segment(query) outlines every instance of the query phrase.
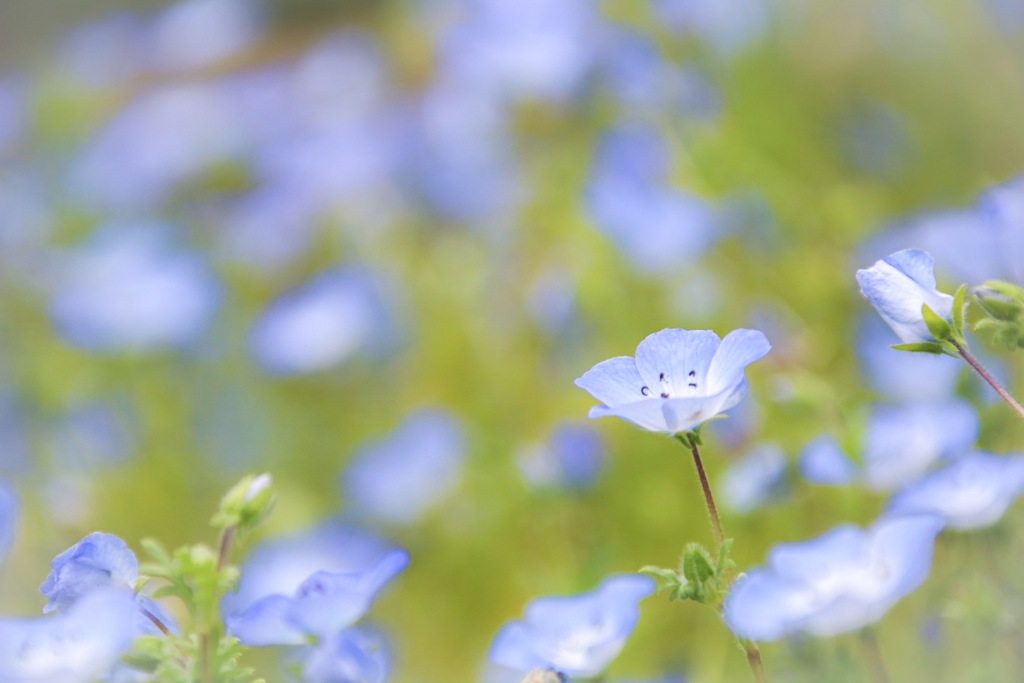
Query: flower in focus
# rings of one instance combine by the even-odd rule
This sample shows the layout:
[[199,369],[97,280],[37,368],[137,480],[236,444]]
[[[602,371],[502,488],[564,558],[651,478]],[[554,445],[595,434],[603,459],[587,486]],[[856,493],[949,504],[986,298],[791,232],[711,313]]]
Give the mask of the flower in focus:
[[136,619],[137,609],[131,591],[108,586],[91,592],[62,613],[46,617],[0,618],[0,676],[3,680],[21,683],[87,683],[108,672],[131,646],[137,634]]
[[1024,455],[1003,456],[982,452],[974,452],[961,457],[946,467],[926,475],[908,485],[892,496],[886,513],[899,514],[933,513],[942,516],[950,528],[967,529],[989,526],[1001,518],[1010,504],[1024,489]]
[[867,531],[848,524],[836,527],[820,536],[806,541],[779,544],[770,550],[767,565],[754,568],[737,579],[724,604],[724,618],[730,629],[741,638],[770,641],[795,633],[829,636],[863,627],[879,619],[901,598],[922,583],[930,571],[934,539],[944,525],[942,519],[934,514],[879,518]]
[[937,290],[934,274],[934,261],[931,255],[919,249],[905,249],[877,262],[871,268],[858,270],[856,276],[862,293],[870,302],[903,343],[936,342],[922,315],[922,306],[926,304],[939,316],[950,323],[952,317],[953,297]]
[[979,419],[976,412],[968,402],[958,399],[932,403],[915,403],[898,406],[877,405],[869,415],[864,440],[863,462],[865,483],[872,490],[892,490],[919,476],[938,460],[955,458],[967,452],[977,439],[979,431]]
[[756,330],[736,329],[721,340],[714,331],[674,329],[670,328],[651,334],[638,345],[635,357],[619,356],[599,363],[575,380],[577,385],[603,403],[590,409],[589,416],[593,418],[610,415],[619,417],[649,430],[673,434],[691,430],[740,402],[747,393],[748,384],[743,371],[748,364],[764,356],[772,348],[764,334]]
[[408,524],[415,521],[452,491],[461,477],[465,447],[461,426],[452,414],[439,409],[424,409],[410,415],[391,435],[363,446],[354,456],[342,476],[342,484],[347,499],[358,513],[393,524]]
[[488,657],[494,663],[521,671],[549,668],[570,676],[592,677],[601,672],[620,651],[639,618],[638,601],[654,592],[655,582],[649,577],[637,574],[622,574],[609,577],[594,591],[570,596],[553,596],[537,598],[526,605],[524,619],[510,622],[500,629],[491,644]]

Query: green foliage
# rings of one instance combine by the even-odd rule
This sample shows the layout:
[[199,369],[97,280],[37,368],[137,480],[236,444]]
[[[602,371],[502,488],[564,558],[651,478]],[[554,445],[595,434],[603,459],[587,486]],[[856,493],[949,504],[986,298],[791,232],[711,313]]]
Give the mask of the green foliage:
[[1020,348],[1024,348],[1024,289],[1007,281],[991,280],[974,289],[975,298],[986,317],[979,319],[974,326],[975,331],[991,334],[993,341],[1011,351]]
[[710,553],[700,543],[690,543],[685,546],[678,571],[651,565],[642,567],[640,571],[656,579],[658,593],[667,593],[670,601],[689,600],[719,608],[725,596],[735,564],[730,557],[733,539],[726,539],[719,550],[717,559],[713,561]]

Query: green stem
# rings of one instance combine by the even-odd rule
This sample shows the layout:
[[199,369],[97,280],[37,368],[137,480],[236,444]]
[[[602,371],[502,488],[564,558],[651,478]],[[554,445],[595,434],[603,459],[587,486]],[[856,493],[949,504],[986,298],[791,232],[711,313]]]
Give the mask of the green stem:
[[712,529],[716,542],[716,555],[725,539],[721,523],[711,489],[709,484],[696,441],[685,434],[677,437],[686,446],[690,447],[703,492],[707,510]]
[[883,657],[873,630],[870,628],[864,628],[861,633],[861,641],[865,652],[865,656],[873,679],[878,683],[890,683],[890,678]]
[[768,679],[762,663],[761,654],[759,649],[756,643],[752,641],[740,640],[741,644],[746,654],[749,667],[751,670],[756,683],[768,683]]
[[979,361],[970,354],[965,345],[950,338],[950,342],[969,365],[986,381],[990,384],[993,388],[1017,413],[1022,418],[1024,418],[1024,407],[981,365]]

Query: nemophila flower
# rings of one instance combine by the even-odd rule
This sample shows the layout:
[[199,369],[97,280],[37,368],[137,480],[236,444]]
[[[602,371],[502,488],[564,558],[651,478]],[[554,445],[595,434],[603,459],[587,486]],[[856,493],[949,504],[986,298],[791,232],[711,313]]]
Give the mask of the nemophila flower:
[[39,589],[48,599],[42,612],[65,611],[83,596],[100,588],[110,586],[133,590],[138,577],[138,562],[136,556],[122,539],[112,534],[101,532],[92,532],[51,560],[51,571]]
[[170,347],[182,347],[194,342],[205,329],[219,305],[221,292],[219,284],[209,267],[198,255],[168,246],[164,229],[151,226],[135,227],[104,231],[67,257],[60,275],[60,283],[50,302],[50,316],[61,337],[75,346],[101,352],[148,352]]
[[572,489],[582,488],[592,483],[599,473],[606,460],[605,449],[599,433],[588,425],[565,422],[556,425],[551,432],[546,443],[538,444],[522,449],[517,455],[519,467],[525,479],[533,486],[562,486]]
[[528,603],[524,611],[524,619],[509,622],[499,630],[491,644],[488,657],[493,663],[522,671],[549,668],[567,675],[587,677],[599,674],[620,651],[639,618],[638,601],[654,592],[655,582],[649,577],[637,574],[622,574],[609,577],[594,591],[575,595],[538,598]]
[[297,648],[289,654],[289,659],[296,662],[302,673],[294,679],[298,683],[385,683],[390,673],[391,648],[385,635],[380,630],[365,626],[356,626],[342,630],[323,639],[313,646]]
[[930,254],[919,249],[905,249],[877,262],[871,268],[858,270],[856,276],[862,293],[870,302],[903,343],[911,343],[935,341],[922,316],[922,306],[926,304],[943,319],[951,322],[953,299],[951,295],[938,291],[934,275],[934,261]]
[[173,70],[196,69],[231,56],[246,47],[258,37],[262,28],[261,12],[257,3],[251,0],[184,0],[167,7],[155,15],[147,32],[150,63],[158,69]]
[[13,544],[16,532],[19,508],[19,499],[14,488],[4,481],[0,481],[0,562],[4,559]]
[[343,362],[360,351],[379,352],[394,342],[395,327],[388,288],[377,274],[367,269],[349,266],[325,271],[271,302],[252,327],[249,338],[250,348],[256,360],[267,371],[281,375],[311,373],[328,369]]
[[773,444],[762,444],[729,465],[722,475],[719,489],[724,506],[736,512],[743,513],[749,512],[775,498],[783,496],[787,487],[787,460],[781,448]]
[[451,493],[461,478],[465,455],[465,445],[461,426],[452,414],[440,409],[424,409],[411,414],[390,435],[360,447],[342,474],[342,484],[346,500],[357,514],[395,524],[410,524]]
[[740,329],[732,331],[722,340],[714,331],[674,329],[670,328],[651,334],[638,345],[635,357],[619,356],[599,363],[576,380],[576,385],[586,390],[603,404],[590,408],[589,417],[616,416],[649,430],[672,434],[688,431],[739,403],[747,393],[748,385],[744,372],[748,364],[764,356],[771,348],[765,335],[757,330]]
[[130,648],[138,632],[136,628],[136,606],[132,591],[106,586],[84,596],[66,611],[52,616],[22,618],[10,617],[0,618],[0,680],[16,683],[86,683],[106,674]]
[[676,271],[682,265],[696,261],[711,245],[718,236],[715,210],[703,199],[671,185],[668,180],[668,143],[656,130],[645,126],[626,124],[614,128],[605,134],[600,142],[585,196],[587,209],[596,227],[607,235],[622,251],[633,266],[644,273]]
[[225,621],[228,631],[244,644],[257,646],[301,644],[311,636],[323,638],[347,628],[360,619],[368,610],[378,591],[408,564],[409,554],[401,548],[393,548],[361,571],[351,572],[318,571],[307,577],[292,595],[272,594],[259,598],[239,613],[227,615]]
[[1001,518],[1012,501],[1024,491],[1024,455],[997,455],[979,451],[964,455],[942,469],[930,473],[911,483],[893,495],[887,506],[887,514],[933,513],[943,517],[948,527],[958,529],[972,529],[991,525]]
[[883,516],[866,531],[849,524],[839,526],[814,539],[776,545],[769,552],[767,565],[750,570],[738,578],[724,603],[724,618],[730,629],[740,637],[754,640],[773,641],[790,634],[803,633],[818,636],[829,636],[863,627],[879,619],[901,598],[923,582],[930,570],[934,540],[944,524],[937,515]]
[[840,446],[834,437],[830,435],[820,435],[807,443],[801,451],[798,461],[798,468],[801,474],[807,481],[820,484],[843,485],[851,481],[858,476],[857,468]]
[[408,557],[405,552],[379,536],[334,520],[328,520],[300,534],[261,542],[250,552],[241,567],[237,590],[228,592],[219,606],[227,624],[240,626],[244,636],[279,644],[305,643],[306,628],[340,630],[359,618],[381,586],[405,566]]
[[1000,278],[1019,283],[1024,282],[1024,175],[1019,175],[1003,183],[989,188],[979,197],[978,208],[986,222],[991,228],[996,246],[995,252],[1001,260],[1000,268],[990,271],[978,280]]
[[939,460],[954,458],[968,452],[978,437],[979,419],[973,407],[965,401],[958,400],[910,404],[895,406],[880,405],[872,408],[864,436],[863,466],[866,486],[876,490],[891,490],[917,477]]

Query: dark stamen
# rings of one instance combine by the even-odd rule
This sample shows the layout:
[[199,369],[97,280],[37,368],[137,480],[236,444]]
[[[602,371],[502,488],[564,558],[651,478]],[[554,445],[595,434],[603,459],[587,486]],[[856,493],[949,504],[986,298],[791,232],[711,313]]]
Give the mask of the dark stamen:
[[643,396],[647,396],[650,394],[650,390],[647,386],[643,386],[641,389],[641,393]]
[[697,388],[697,383],[689,383],[688,386],[693,388]]
[[691,370],[688,374],[689,377],[695,377],[696,373],[695,374],[695,370]]
[[661,393],[661,398],[665,399],[669,398],[669,394],[666,392]]

